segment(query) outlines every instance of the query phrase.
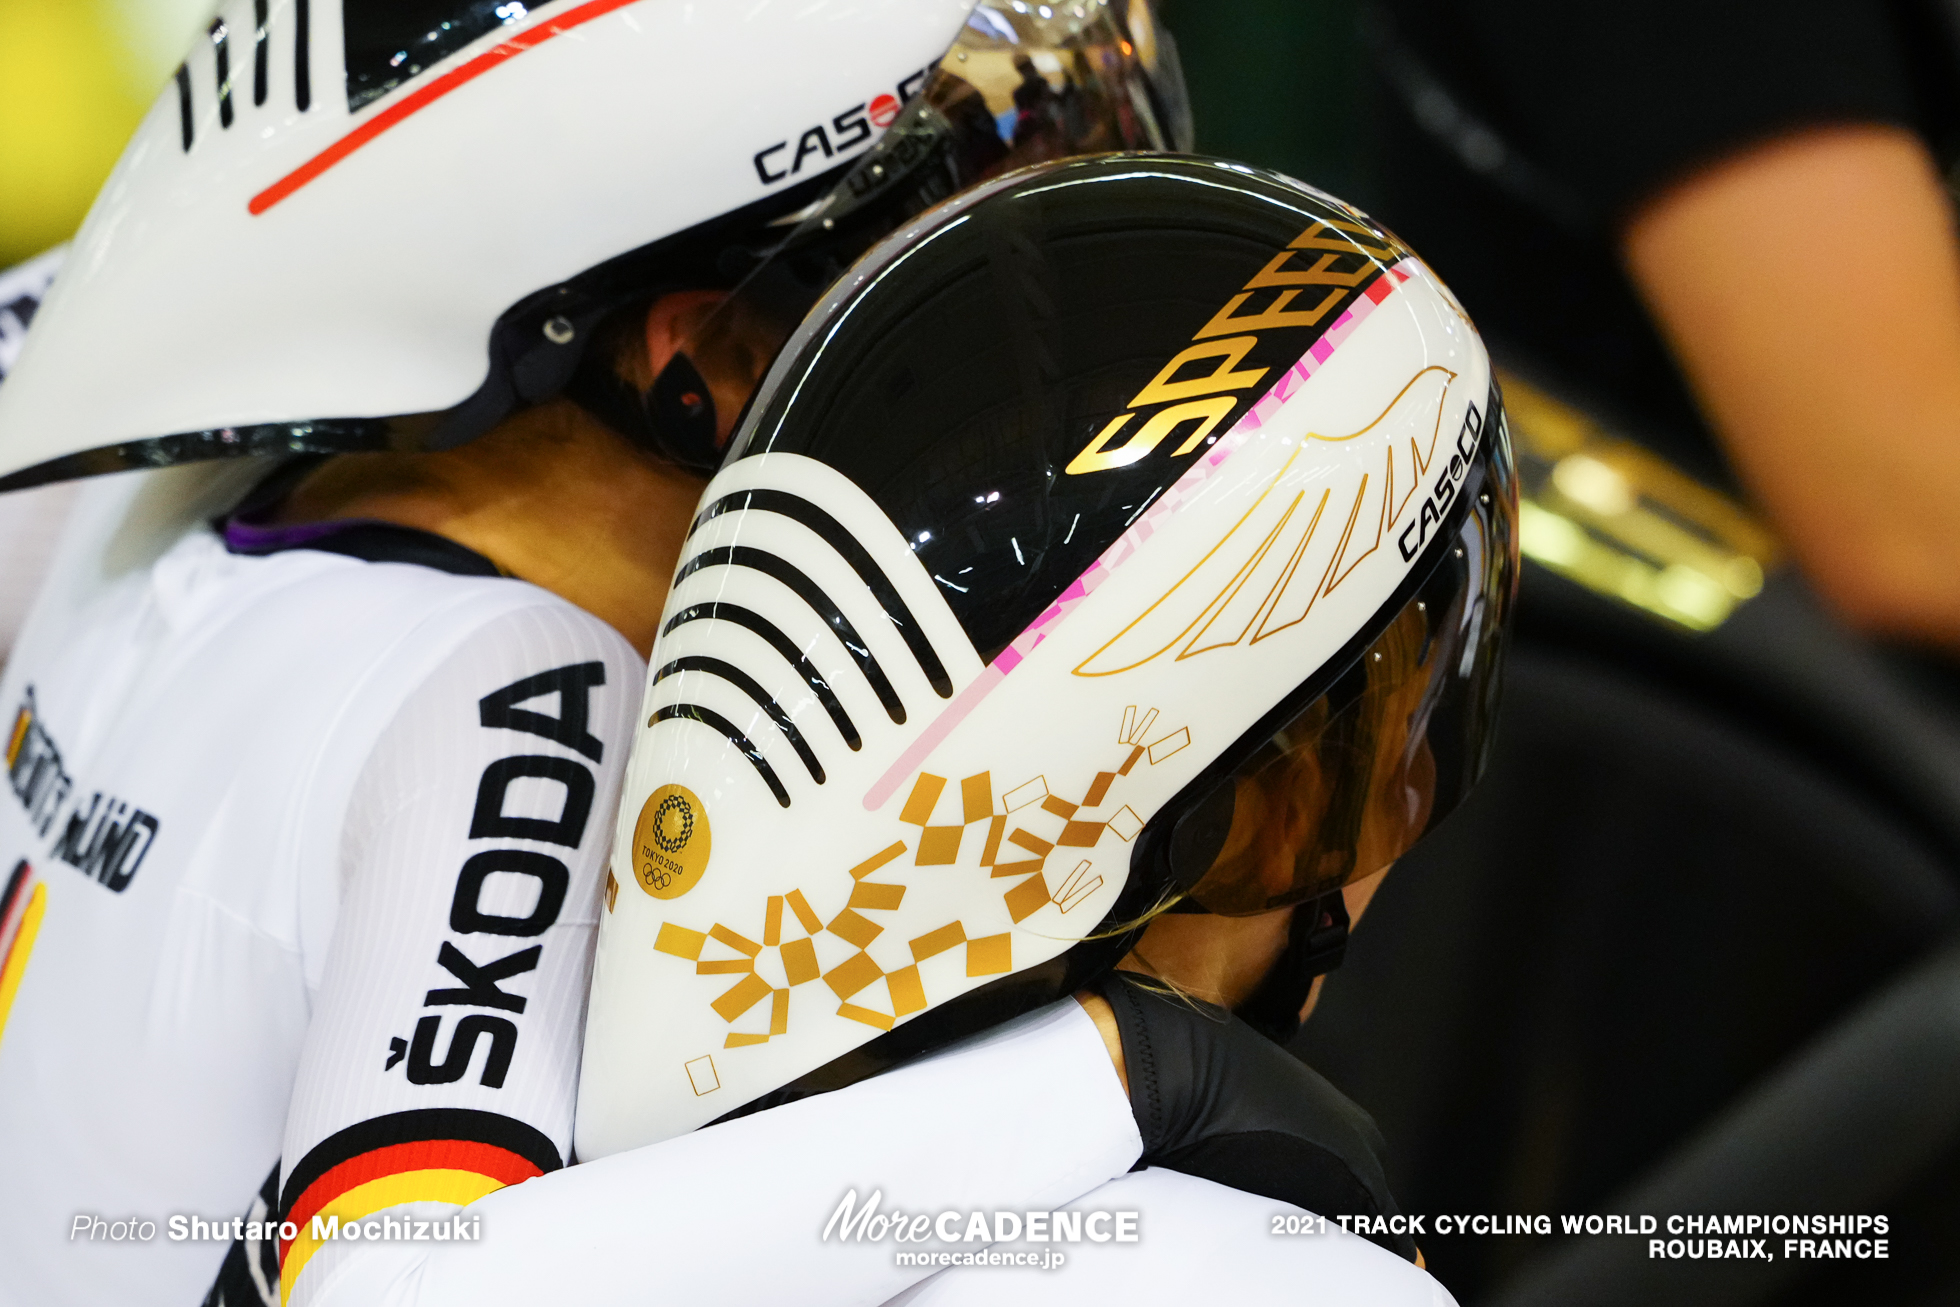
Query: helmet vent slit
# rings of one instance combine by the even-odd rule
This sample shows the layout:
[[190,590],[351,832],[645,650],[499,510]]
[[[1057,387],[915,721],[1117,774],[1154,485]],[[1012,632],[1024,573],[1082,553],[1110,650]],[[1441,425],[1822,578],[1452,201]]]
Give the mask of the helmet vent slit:
[[254,0],[255,11],[254,60],[254,107],[263,106],[268,95],[268,0]]
[[220,16],[213,20],[208,30],[215,52],[215,83],[222,128],[227,130],[233,125],[234,117],[230,81],[229,28]]
[[180,114],[182,149],[187,153],[191,150],[194,140],[194,127],[192,113],[192,93],[188,67],[181,63],[175,74]]
[[302,112],[309,110],[311,101],[310,64],[310,21],[309,0],[295,0],[295,96],[297,108]]

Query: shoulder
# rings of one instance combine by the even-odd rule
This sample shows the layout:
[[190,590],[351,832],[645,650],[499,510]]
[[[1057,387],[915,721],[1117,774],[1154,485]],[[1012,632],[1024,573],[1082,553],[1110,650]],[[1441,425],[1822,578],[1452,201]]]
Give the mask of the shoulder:
[[[446,623],[438,639],[404,639],[399,659],[382,659],[367,688],[343,699],[346,766],[321,770],[327,786],[347,786],[336,814],[337,843],[315,884],[323,898],[318,946],[339,939],[348,923],[395,921],[372,936],[384,953],[401,911],[425,911],[432,930],[480,901],[491,918],[508,911],[494,905],[510,884],[531,877],[544,895],[526,919],[577,927],[595,922],[605,846],[643,690],[644,664],[623,637],[595,617],[543,591],[486,580],[481,585],[532,592]],[[504,923],[466,927],[496,933],[529,932]]]
[[403,657],[386,659],[397,682],[385,697],[396,704],[364,768],[364,786],[371,798],[376,787],[399,802],[441,783],[445,777],[510,758],[545,756],[592,774],[601,792],[610,792],[628,753],[644,677],[644,663],[621,635],[603,621],[549,593],[517,582],[464,579],[468,588],[481,588],[439,623],[442,630],[404,639]]
[[328,687],[338,682],[382,700],[431,683],[511,675],[540,660],[595,660],[626,671],[641,664],[631,646],[608,624],[544,589],[517,579],[456,574],[409,563],[372,562],[302,548],[258,557],[232,554],[207,530],[192,533],[157,560],[149,576],[149,592],[157,614],[185,648],[195,645],[229,666],[258,663],[284,683]]

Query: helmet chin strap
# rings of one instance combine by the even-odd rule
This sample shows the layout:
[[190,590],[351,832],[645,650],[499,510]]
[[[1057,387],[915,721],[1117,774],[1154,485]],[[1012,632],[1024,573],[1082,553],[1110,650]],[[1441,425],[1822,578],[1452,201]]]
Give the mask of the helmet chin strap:
[[[1337,968],[1343,960],[1351,923],[1342,892],[1339,888],[1299,903],[1292,910],[1287,947],[1251,996],[1234,1009],[1236,1015],[1273,1041],[1284,1044],[1298,1032],[1301,1012],[1316,978]],[[1172,881],[1188,890],[1209,869],[1226,842],[1233,821],[1235,787],[1227,781],[1189,809],[1174,825],[1165,853],[1172,865]],[[1208,910],[1194,897],[1186,895],[1171,906],[1168,912],[1205,914]]]
[[1254,993],[1234,1009],[1236,1015],[1268,1038],[1285,1045],[1299,1030],[1301,1013],[1316,978],[1339,967],[1344,958],[1351,923],[1342,892],[1338,889],[1300,903],[1293,908],[1287,947]]

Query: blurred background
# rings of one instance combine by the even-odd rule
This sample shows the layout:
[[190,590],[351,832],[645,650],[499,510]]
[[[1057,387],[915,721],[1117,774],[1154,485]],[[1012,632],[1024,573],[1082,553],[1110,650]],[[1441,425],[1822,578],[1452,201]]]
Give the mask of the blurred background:
[[1193,103],[1199,151],[1273,167],[1368,208],[1373,197],[1365,168],[1370,150],[1361,136],[1365,112],[1361,100],[1367,75],[1361,63],[1357,0],[1169,0],[1159,7],[1178,40]]
[[[1161,0],[1184,59],[1202,151],[1276,168],[1361,204],[1408,239],[1462,295],[1502,366],[1524,493],[1525,572],[1503,726],[1483,789],[1392,875],[1295,1050],[1375,1114],[1389,1142],[1396,1189],[1407,1212],[1509,1215],[1886,1213],[1893,1251],[1885,1262],[1653,1262],[1642,1238],[1424,1237],[1429,1265],[1464,1304],[1960,1303],[1960,822],[1960,636],[1940,618],[1847,621],[1858,592],[1816,560],[1832,539],[1772,477],[1740,474],[1697,395],[1643,305],[1668,302],[1660,279],[1637,301],[1621,266],[1642,251],[1530,163],[1468,110],[1532,33],[1487,18],[1506,6],[1398,1],[1366,15],[1355,0]],[[0,0],[0,268],[67,239],[142,114],[203,22],[199,0]],[[1817,23],[1911,11],[1901,27],[1960,53],[1960,28],[1914,27],[1941,6],[1812,0],[1788,11]],[[1932,149],[1960,100],[1946,63],[1907,97]],[[1407,17],[1431,11],[1471,22],[1482,64],[1446,23],[1408,30]],[[1686,79],[1637,106],[1657,138]],[[1952,257],[1952,210],[1938,197],[1933,225],[1914,230]],[[1939,603],[1960,603],[1960,566],[1920,584]],[[1960,408],[1934,415],[1947,458],[1960,448]],[[1810,124],[1861,118],[1848,99],[1804,111]],[[1509,263],[1477,261],[1503,235],[1526,248]],[[1560,116],[1560,73],[1552,64],[1539,114]],[[1887,321],[1909,339],[1931,339],[1906,306]],[[1776,46],[1774,21],[1737,36],[1750,49]],[[1881,240],[1856,246],[1869,269],[1901,246]],[[1835,207],[1869,192],[1855,181],[1817,195]],[[1541,35],[1558,8],[1515,4]],[[1960,383],[1960,352],[1925,365]],[[1925,547],[1949,559],[1960,526]],[[1746,485],[1798,506],[1774,513]],[[1805,84],[1834,87],[1835,64]]]
[[210,7],[201,0],[60,0],[53,4],[22,0],[0,0],[0,268],[17,263],[71,236],[136,125],[183,56]]

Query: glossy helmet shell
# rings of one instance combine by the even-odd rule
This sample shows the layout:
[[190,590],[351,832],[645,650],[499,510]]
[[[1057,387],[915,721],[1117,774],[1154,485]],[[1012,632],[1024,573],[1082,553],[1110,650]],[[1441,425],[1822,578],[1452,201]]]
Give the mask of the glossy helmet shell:
[[1483,345],[1450,293],[1389,232],[1341,202],[1275,174],[1182,156],[1114,155],[1016,173],[938,209],[872,251],[805,321],[770,373],[688,536],[655,650],[614,849],[586,1042],[577,1148],[588,1157],[670,1136],[772,1095],[834,1085],[1067,992],[1115,962],[1149,913],[1188,893],[1239,913],[1296,902],[1384,866],[1455,805],[1483,766],[1505,615],[1516,576],[1515,499],[1502,411]]

